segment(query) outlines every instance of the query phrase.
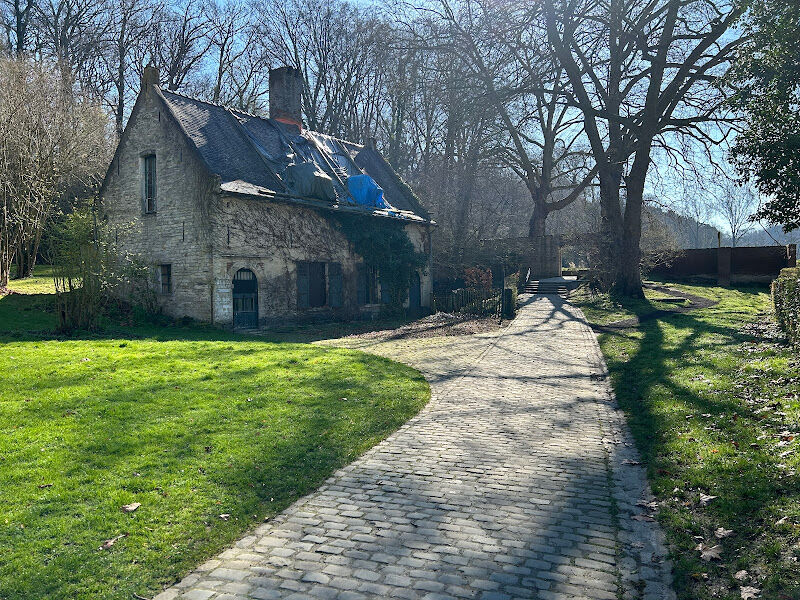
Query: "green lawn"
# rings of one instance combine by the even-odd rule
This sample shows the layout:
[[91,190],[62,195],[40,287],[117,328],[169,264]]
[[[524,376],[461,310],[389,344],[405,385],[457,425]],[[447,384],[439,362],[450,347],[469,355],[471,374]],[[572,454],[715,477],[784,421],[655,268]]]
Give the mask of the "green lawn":
[[659,301],[669,295],[659,291],[645,288],[645,299],[635,299],[613,300],[605,294],[594,294],[582,287],[571,296],[571,300],[580,305],[586,317],[592,322],[599,325],[604,325],[642,315],[658,310],[663,311],[674,311],[678,308],[686,306],[686,302],[676,303]]
[[[619,403],[626,413],[660,505],[657,516],[667,533],[675,563],[675,584],[680,598],[690,600],[711,598],[740,599],[742,586],[758,587],[761,599],[800,599],[800,486],[798,449],[800,429],[800,357],[777,337],[770,325],[770,301],[766,288],[734,289],[687,285],[674,287],[690,293],[719,300],[717,305],[684,314],[663,315],[634,329],[599,334],[599,338]],[[583,297],[588,319],[602,324],[654,310],[650,301],[614,303],[602,299]],[[696,547],[701,543],[721,546],[721,560],[703,561]],[[733,532],[721,538],[714,534],[719,527]],[[704,504],[700,494],[717,496]]]
[[[422,376],[410,367],[355,351],[267,341],[202,327],[119,327],[104,334],[65,338],[47,332],[55,323],[49,296],[35,293],[0,296],[0,599],[77,599],[149,597],[271,515],[318,486],[325,478],[395,430],[426,403],[431,392]],[[135,512],[123,513],[122,505],[142,503]],[[99,549],[105,540],[119,538],[110,549]]]
[[34,270],[34,276],[22,279],[10,279],[8,288],[19,294],[54,294],[55,290],[53,276],[53,268],[48,265],[37,265]]

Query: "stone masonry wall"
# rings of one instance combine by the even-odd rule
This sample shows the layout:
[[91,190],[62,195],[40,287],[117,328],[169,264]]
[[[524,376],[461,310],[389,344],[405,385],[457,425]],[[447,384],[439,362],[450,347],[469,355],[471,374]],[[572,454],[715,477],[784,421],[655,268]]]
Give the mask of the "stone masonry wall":
[[[117,231],[121,250],[135,255],[152,265],[152,283],[163,311],[174,318],[186,316],[225,325],[233,322],[232,279],[239,268],[251,268],[258,280],[259,322],[263,325],[276,322],[336,317],[351,318],[361,313],[378,313],[381,305],[357,306],[356,272],[360,260],[344,237],[321,212],[301,205],[220,195],[217,178],[210,176],[154,89],[148,88],[138,99],[117,154],[110,167],[103,191],[103,214]],[[344,306],[340,309],[321,309],[297,310],[296,261],[338,262],[342,265]],[[156,212],[145,214],[143,196],[143,156],[156,155]],[[430,249],[427,226],[409,223],[405,229],[418,251],[428,253]],[[163,295],[159,281],[160,264],[171,264],[172,292]],[[422,306],[429,306],[431,274],[421,273]]]
[[[153,266],[153,284],[164,312],[175,317],[187,316],[206,321],[211,321],[211,252],[208,220],[202,211],[208,204],[209,192],[213,181],[154,91],[150,89],[140,96],[122,140],[117,154],[110,167],[103,193],[103,212],[112,226],[118,228],[121,250],[140,256]],[[156,154],[156,212],[145,215],[143,200],[143,157],[147,154]],[[160,264],[171,264],[172,293],[161,294],[158,277]]]
[[[259,324],[265,325],[293,320],[312,320],[326,318],[352,318],[364,312],[379,312],[380,305],[358,307],[356,278],[358,265],[362,260],[352,249],[351,245],[324,214],[308,207],[266,200],[227,196],[218,199],[212,212],[214,256],[212,269],[214,281],[214,323],[226,324],[232,323],[232,278],[240,268],[252,269],[258,281]],[[296,266],[298,261],[336,262],[341,264],[343,279],[343,305],[341,309],[315,308],[298,311],[297,306],[297,291]],[[408,225],[407,232],[419,251],[425,251],[427,234],[420,226]],[[422,274],[423,305],[428,305],[425,290],[430,288],[430,274]]]

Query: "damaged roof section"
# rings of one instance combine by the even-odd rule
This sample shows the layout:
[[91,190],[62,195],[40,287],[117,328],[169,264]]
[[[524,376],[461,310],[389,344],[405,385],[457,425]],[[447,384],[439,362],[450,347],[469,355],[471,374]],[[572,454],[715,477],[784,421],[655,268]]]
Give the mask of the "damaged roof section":
[[222,190],[229,193],[294,202],[348,212],[358,212],[404,220],[430,222],[429,217],[410,188],[375,149],[304,129],[273,119],[267,119],[165,90],[160,90],[162,97],[186,134],[193,142],[210,171],[220,177]]

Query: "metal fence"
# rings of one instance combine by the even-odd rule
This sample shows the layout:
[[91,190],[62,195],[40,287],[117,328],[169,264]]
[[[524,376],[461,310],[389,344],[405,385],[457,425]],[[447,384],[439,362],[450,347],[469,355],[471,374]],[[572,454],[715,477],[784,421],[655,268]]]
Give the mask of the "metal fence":
[[438,312],[469,314],[479,316],[500,318],[502,311],[502,288],[484,289],[464,288],[442,293],[434,293],[433,298],[433,311]]

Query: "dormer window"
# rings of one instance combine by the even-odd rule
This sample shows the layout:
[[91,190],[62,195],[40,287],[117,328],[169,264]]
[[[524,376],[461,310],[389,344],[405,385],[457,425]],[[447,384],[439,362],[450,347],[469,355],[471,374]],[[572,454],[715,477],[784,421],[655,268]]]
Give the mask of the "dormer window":
[[156,181],[156,158],[155,154],[143,155],[143,200],[144,210],[147,214],[156,212],[156,194],[157,190]]

